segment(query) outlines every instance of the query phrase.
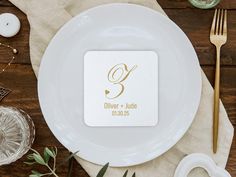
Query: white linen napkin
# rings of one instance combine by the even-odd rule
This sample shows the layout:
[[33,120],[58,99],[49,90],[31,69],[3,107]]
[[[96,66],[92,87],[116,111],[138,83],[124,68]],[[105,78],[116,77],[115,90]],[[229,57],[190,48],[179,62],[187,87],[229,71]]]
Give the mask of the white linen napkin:
[[[202,74],[202,78],[203,85],[200,105],[194,121],[191,127],[185,135],[176,145],[163,155],[149,162],[128,168],[132,172],[136,171],[136,177],[173,177],[175,169],[180,161],[185,155],[197,152],[204,153],[212,157],[219,166],[225,167],[228,157],[232,141],[234,129],[229,120],[224,107],[220,103],[220,113],[219,142],[218,153],[214,155],[212,152],[212,126],[213,90],[203,71]],[[165,14],[163,10],[155,0],[9,0],[27,14],[30,24],[31,29],[30,32],[30,53],[32,65],[37,77],[41,59],[46,48],[51,39],[60,28],[64,24],[74,16],[87,9],[101,4],[114,2],[133,3],[146,6]],[[95,177],[101,166],[96,165],[77,157],[76,159],[91,177]],[[106,177],[121,177],[127,168],[109,168]],[[188,176],[193,177],[206,177],[208,176],[204,170],[198,170]]]

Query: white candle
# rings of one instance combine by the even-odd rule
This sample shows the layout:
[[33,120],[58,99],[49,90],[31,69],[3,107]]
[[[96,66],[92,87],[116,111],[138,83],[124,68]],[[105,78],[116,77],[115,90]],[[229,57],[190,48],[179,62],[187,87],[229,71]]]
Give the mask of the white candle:
[[12,37],[14,36],[19,32],[20,28],[21,24],[20,26],[20,21],[17,16],[13,15],[15,14],[8,13],[4,13],[0,15],[0,35],[4,37]]

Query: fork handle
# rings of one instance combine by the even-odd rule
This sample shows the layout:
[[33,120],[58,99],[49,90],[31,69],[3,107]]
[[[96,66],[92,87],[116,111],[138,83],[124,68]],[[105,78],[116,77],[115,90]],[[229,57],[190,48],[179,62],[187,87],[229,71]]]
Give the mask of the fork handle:
[[217,151],[218,138],[219,120],[219,106],[220,88],[220,52],[221,46],[216,46],[216,54],[217,52],[216,63],[215,79],[214,88],[214,102],[213,123],[213,152],[216,153]]

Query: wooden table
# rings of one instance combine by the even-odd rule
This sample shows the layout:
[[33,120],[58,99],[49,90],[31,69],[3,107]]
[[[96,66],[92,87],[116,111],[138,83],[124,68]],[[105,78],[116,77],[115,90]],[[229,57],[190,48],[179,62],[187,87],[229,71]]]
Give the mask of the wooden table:
[[[6,0],[0,0],[0,13],[9,12],[16,14],[20,19],[22,23],[22,27],[20,33],[16,36],[10,39],[0,37],[0,42],[6,43],[11,45],[18,49],[19,53],[14,63],[4,74],[0,75],[0,84],[13,90],[13,92],[0,103],[0,105],[18,107],[28,112],[35,122],[37,135],[33,147],[37,150],[42,151],[45,146],[57,146],[59,151],[59,160],[61,160],[70,153],[58,142],[49,129],[44,120],[40,110],[37,92],[37,81],[30,64],[29,47],[29,24],[26,16],[18,9]],[[202,10],[194,8],[185,0],[158,0],[158,1],[170,18],[179,25],[191,40],[197,52],[201,65],[209,80],[213,85],[215,62],[215,48],[210,44],[209,37],[209,31],[213,15],[213,10]],[[227,44],[223,47],[221,61],[222,65],[221,82],[221,97],[233,125],[236,126],[236,0],[222,0],[219,7],[229,9],[228,18],[228,28],[229,26],[228,40]],[[29,175],[32,168],[22,163],[27,159],[25,157],[10,165],[0,167],[0,177],[25,177]],[[236,138],[234,138],[230,155],[227,166],[227,170],[231,173],[232,177],[236,177]],[[12,53],[4,48],[0,48],[0,69],[4,67],[6,63],[8,63]],[[85,171],[76,163],[74,164],[72,175],[74,177],[88,177]],[[62,177],[66,176],[67,172],[67,165],[65,165],[58,170],[58,174]],[[42,172],[45,168],[41,168]]]

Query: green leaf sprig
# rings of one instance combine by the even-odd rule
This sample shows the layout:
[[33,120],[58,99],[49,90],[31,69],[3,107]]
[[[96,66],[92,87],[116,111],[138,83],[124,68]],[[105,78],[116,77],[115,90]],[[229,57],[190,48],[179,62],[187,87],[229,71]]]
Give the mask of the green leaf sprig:
[[[61,163],[59,164],[57,164],[57,152],[58,152],[56,147],[52,148],[45,147],[43,154],[44,155],[39,155],[41,154],[37,151],[33,149],[30,150],[34,152],[33,153],[28,155],[27,158],[29,161],[23,163],[30,165],[37,164],[44,166],[48,169],[48,172],[46,173],[41,173],[35,170],[32,170],[31,173],[33,173],[28,176],[31,177],[37,177],[50,176],[52,175],[56,177],[59,177],[56,173],[57,168],[68,161],[78,153],[78,151],[72,154]],[[52,165],[49,164],[49,161],[53,161]]]
[[[57,168],[69,161],[69,166],[68,177],[72,176],[71,175],[72,166],[73,164],[71,160],[78,152],[78,151],[72,154],[72,153],[63,161],[61,163],[57,164],[57,154],[58,152],[56,147],[52,148],[45,147],[43,154],[44,155],[39,155],[41,154],[37,151],[33,149],[30,150],[34,153],[28,155],[27,158],[29,161],[23,163],[30,165],[37,164],[44,166],[48,169],[48,172],[46,173],[42,173],[35,170],[32,170],[30,175],[28,176],[31,177],[37,177],[50,176],[59,177],[56,173]],[[104,177],[104,176],[106,173],[109,166],[109,163],[108,163],[104,165],[98,173],[96,177]],[[126,170],[123,176],[123,177],[127,177],[128,173],[128,170]],[[135,177],[136,175],[137,174],[133,173],[132,177]],[[53,161],[52,165],[49,164],[50,161]]]
[[[107,165],[106,163],[98,173],[96,177],[104,177],[104,175],[105,175],[107,170],[109,166],[109,163],[107,163]],[[128,173],[128,170],[126,170],[123,176],[123,177],[127,177]],[[136,177],[136,175],[137,174],[133,173],[132,177]]]

